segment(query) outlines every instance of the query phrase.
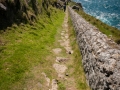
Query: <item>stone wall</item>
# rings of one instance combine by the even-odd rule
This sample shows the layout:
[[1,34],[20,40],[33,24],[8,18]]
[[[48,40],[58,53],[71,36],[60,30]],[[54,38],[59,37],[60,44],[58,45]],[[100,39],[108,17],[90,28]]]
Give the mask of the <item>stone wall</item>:
[[79,46],[82,56],[82,61],[84,69],[86,76],[87,81],[89,85],[92,89],[93,90],[120,90],[120,49],[117,44],[112,41],[111,39],[107,38],[107,36],[103,34],[95,27],[90,24],[86,21],[79,15],[69,7],[69,12],[73,23],[77,38],[77,43],[78,41]]

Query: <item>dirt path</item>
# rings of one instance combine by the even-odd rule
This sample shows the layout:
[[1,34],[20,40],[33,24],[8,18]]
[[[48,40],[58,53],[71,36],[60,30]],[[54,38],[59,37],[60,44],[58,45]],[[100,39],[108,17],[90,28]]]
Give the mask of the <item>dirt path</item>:
[[47,55],[49,56],[45,56],[46,61],[41,64],[44,66],[38,65],[30,71],[30,73],[27,78],[29,79],[27,80],[26,81],[27,85],[26,83],[24,90],[77,90],[76,87],[76,83],[74,77],[74,59],[75,57],[73,55],[74,53],[71,46],[70,45],[70,39],[69,34],[70,32],[68,28],[68,11],[66,11],[65,14],[64,21],[62,25],[62,27],[59,27],[56,34],[55,38],[55,42],[54,42],[53,46],[49,46],[48,50],[50,50],[47,52],[51,52]]
[[[60,34],[61,39],[59,40],[58,41],[59,45],[60,43],[61,48],[59,48],[56,46],[57,47],[52,50],[56,57],[55,64],[54,62],[53,67],[57,73],[58,77],[57,75],[57,79],[53,79],[52,82],[51,86],[52,84],[52,86],[50,90],[58,90],[58,87],[61,90],[78,90],[74,87],[76,87],[74,79],[73,75],[72,77],[73,70],[74,69],[69,67],[71,66],[73,61],[72,60],[73,58],[72,57],[73,51],[70,45],[70,43],[68,31],[68,11],[66,11],[63,25],[62,26],[63,28]],[[64,55],[63,55],[60,53],[64,53]]]

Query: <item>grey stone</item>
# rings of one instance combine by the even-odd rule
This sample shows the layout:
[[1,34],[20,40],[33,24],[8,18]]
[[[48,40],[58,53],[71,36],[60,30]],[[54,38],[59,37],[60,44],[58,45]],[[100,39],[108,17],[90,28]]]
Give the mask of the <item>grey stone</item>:
[[107,37],[106,35],[101,33],[96,27],[90,24],[85,20],[82,17],[69,7],[68,9],[69,9],[70,14],[73,24],[76,34],[78,45],[80,49],[82,56],[82,62],[86,76],[87,82],[93,90],[120,90],[120,48],[118,48],[118,46],[115,42],[108,38]]

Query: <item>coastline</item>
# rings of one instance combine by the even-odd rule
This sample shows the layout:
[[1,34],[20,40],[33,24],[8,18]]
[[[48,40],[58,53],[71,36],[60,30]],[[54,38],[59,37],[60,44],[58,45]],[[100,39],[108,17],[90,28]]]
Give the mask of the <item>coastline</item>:
[[[82,0],[81,1],[79,0],[72,0],[73,2],[80,3],[83,5],[84,12],[88,14],[89,15],[93,16],[94,18],[98,19],[104,23],[110,26],[118,29],[119,30],[120,30],[120,26],[119,19],[120,21],[119,16],[120,14],[116,12],[118,11],[116,10],[114,10],[115,5],[114,7],[113,7],[109,1],[110,5],[109,7],[109,4],[107,8],[107,6],[104,6],[109,3],[104,3],[105,5],[104,4],[103,6],[103,2],[97,3],[100,1],[96,2],[92,2],[95,0],[92,1],[90,1],[84,0],[86,1]],[[114,8],[110,8],[111,7],[112,7]],[[108,2],[107,0],[106,2]]]
[[[105,23],[104,23],[98,19],[96,19],[96,18],[92,16],[87,14],[84,10],[83,8],[79,10],[74,10],[80,15],[87,21],[99,29],[102,33],[107,35],[110,39],[114,40],[117,44],[120,44],[120,36],[119,38],[120,34],[120,30],[114,27],[110,26]],[[77,5],[77,3],[73,1],[72,1],[68,4],[72,7],[73,5]]]

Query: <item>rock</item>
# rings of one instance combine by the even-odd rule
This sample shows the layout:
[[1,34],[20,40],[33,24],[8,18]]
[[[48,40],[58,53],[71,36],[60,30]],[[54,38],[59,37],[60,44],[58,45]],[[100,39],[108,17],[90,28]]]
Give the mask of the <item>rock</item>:
[[[9,27],[12,26],[13,23],[17,23],[18,24],[23,23],[27,23],[27,22],[31,23],[36,20],[36,15],[40,14],[42,12],[42,8],[46,9],[47,11],[48,9],[46,8],[48,8],[51,3],[49,3],[54,1],[46,0],[42,0],[42,2],[37,0],[0,0],[0,29],[6,29],[9,25]],[[46,13],[48,14],[49,17],[50,15],[50,13]]]
[[92,25],[90,24],[79,15],[71,8],[69,7],[70,16],[71,16],[74,28],[75,28],[75,33],[76,31],[78,45],[80,49],[82,56],[82,62],[86,76],[87,81],[92,90],[119,90],[120,88],[120,49],[118,45],[113,41],[108,38],[107,37],[107,36],[103,34],[96,28]]
[[52,82],[52,88],[48,90],[58,90],[58,84],[57,86],[58,83],[56,79],[53,79]]
[[65,73],[65,76],[69,76],[69,74],[67,73]]
[[71,7],[73,8],[72,9],[78,10],[78,12],[80,8],[78,8],[80,7],[75,5]]
[[77,3],[78,7],[79,6],[82,10],[83,8],[81,3]]
[[38,88],[42,88],[42,84],[41,83],[37,83],[36,85]]
[[47,82],[46,84],[49,88],[50,83],[50,79],[48,78],[44,72],[40,73],[43,75],[44,75],[45,78]]
[[6,5],[5,7],[1,2],[0,4],[0,8],[6,11],[7,9]]
[[67,52],[70,54],[71,54],[71,51]]
[[59,63],[65,62],[70,59],[62,57],[56,57],[56,62],[61,62]]
[[53,52],[56,54],[58,54],[63,50],[60,48],[56,48],[54,50],[53,48]]

